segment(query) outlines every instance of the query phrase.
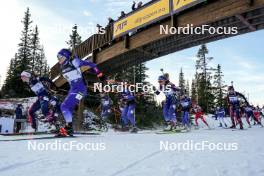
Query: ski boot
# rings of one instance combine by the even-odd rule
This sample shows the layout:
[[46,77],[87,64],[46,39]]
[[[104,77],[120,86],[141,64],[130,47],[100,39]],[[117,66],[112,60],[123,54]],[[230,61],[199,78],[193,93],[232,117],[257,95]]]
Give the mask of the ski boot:
[[71,136],[72,138],[73,134],[73,130],[72,123],[68,123],[65,127],[60,128],[57,135],[54,136],[57,137],[66,137]]
[[132,130],[131,128],[130,133],[137,133],[138,132],[138,128],[134,126],[133,128],[132,126]]
[[225,124],[225,128],[227,128],[228,127],[226,123]]
[[172,129],[172,125],[170,124],[168,124],[167,127],[164,128],[164,131],[171,131]]
[[220,123],[219,127],[223,127],[222,123]]
[[261,129],[262,128],[264,127],[262,123],[260,122],[257,123],[260,125]]
[[231,129],[235,129],[236,127],[237,126],[233,124],[230,128]]
[[197,130],[199,129],[199,126],[198,125],[194,125],[194,129]]

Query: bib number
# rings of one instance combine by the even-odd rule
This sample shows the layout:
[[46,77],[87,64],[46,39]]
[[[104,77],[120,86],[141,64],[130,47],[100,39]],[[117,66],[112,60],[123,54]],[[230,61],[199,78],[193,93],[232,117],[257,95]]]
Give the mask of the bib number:
[[78,100],[81,100],[83,97],[83,95],[81,94],[77,94],[75,98]]
[[37,93],[44,89],[44,88],[43,84],[39,82],[40,83],[38,83],[31,87],[31,90],[36,93]]
[[45,101],[49,101],[49,98],[47,97],[43,97],[44,102]]

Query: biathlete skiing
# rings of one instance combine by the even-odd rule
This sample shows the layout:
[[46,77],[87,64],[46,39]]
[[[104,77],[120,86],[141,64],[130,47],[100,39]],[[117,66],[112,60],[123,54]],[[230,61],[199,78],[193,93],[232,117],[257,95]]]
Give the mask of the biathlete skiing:
[[180,91],[180,89],[176,87],[173,83],[170,82],[168,74],[164,74],[160,76],[159,75],[158,81],[159,85],[159,89],[157,91],[154,87],[156,95],[159,95],[161,91],[162,92],[165,94],[166,98],[166,99],[163,105],[163,114],[166,125],[167,126],[163,129],[166,131],[170,131],[176,128],[176,110],[177,104],[179,101],[177,97],[179,95]]
[[219,121],[219,127],[227,128],[228,127],[227,124],[224,119],[225,117],[225,109],[222,107],[217,107],[217,109],[215,113],[216,116]]
[[247,100],[244,96],[244,95],[238,92],[236,92],[233,86],[229,86],[228,89],[227,102],[228,102],[230,117],[231,117],[232,125],[230,128],[236,128],[236,122],[240,125],[240,129],[243,130],[243,124],[241,118],[241,112],[240,107],[241,101],[240,103],[239,97],[243,99],[247,105],[249,104]]
[[180,105],[182,113],[182,123],[184,130],[190,131],[191,129],[190,116],[190,112],[192,107],[192,103],[190,98],[185,95],[182,95],[180,101]]
[[[37,99],[31,106],[28,111],[29,119],[31,123],[32,128],[36,131],[37,131],[37,121],[36,112],[41,109],[42,113],[44,116],[44,122],[48,122],[50,123],[54,121],[55,119],[54,112],[58,112],[60,110],[56,107],[58,107],[58,103],[57,99],[50,94],[50,88],[51,86],[55,86],[53,82],[48,78],[44,77],[39,77],[37,76],[33,73],[29,71],[23,71],[21,74],[21,78],[23,82],[27,83],[32,91],[37,95]],[[51,103],[54,109],[53,112],[49,111],[49,107],[50,103]]]
[[74,109],[87,94],[87,88],[82,74],[81,67],[86,66],[88,66],[93,69],[97,76],[101,81],[105,81],[106,80],[102,72],[100,72],[95,63],[88,61],[84,61],[79,58],[70,51],[71,50],[65,49],[63,49],[58,52],[57,56],[59,63],[61,67],[61,73],[65,79],[66,79],[70,86],[70,89],[67,96],[61,105],[61,111],[64,117],[66,123],[65,127],[62,127],[59,131],[58,136],[64,137],[73,135],[73,126],[72,121]]
[[193,111],[195,115],[195,127],[197,128],[199,127],[198,123],[198,119],[201,119],[206,126],[210,129],[210,128],[203,115],[204,114],[201,107],[197,104],[194,104],[193,109]]
[[136,133],[138,130],[136,126],[135,115],[136,102],[135,97],[132,92],[131,92],[128,90],[124,90],[121,94],[121,98],[120,100],[123,105],[122,109],[121,110],[121,123],[123,128],[121,128],[125,131],[129,130],[129,122],[132,127],[130,131],[132,133]]

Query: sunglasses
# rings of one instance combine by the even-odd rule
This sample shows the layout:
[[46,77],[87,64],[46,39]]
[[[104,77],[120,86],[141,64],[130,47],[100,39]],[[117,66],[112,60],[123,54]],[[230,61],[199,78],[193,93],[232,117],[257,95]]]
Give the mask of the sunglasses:
[[57,57],[60,63],[61,62],[62,62],[66,60],[67,59],[64,55],[58,54]]

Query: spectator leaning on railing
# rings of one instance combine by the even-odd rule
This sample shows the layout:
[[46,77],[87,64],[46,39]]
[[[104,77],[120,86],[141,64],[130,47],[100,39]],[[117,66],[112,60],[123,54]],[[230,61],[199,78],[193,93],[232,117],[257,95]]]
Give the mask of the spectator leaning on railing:
[[117,19],[120,19],[126,16],[126,13],[123,11],[121,11],[121,14],[119,18]]
[[132,8],[133,11],[142,7],[143,3],[141,0],[137,5],[137,6],[136,8],[136,3],[137,2],[133,1]]

